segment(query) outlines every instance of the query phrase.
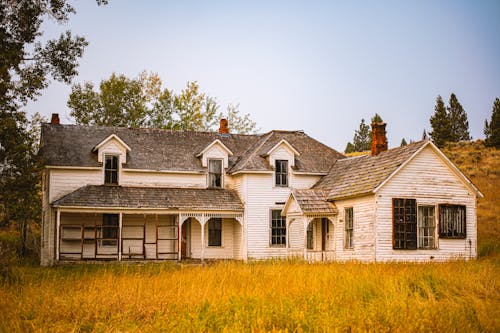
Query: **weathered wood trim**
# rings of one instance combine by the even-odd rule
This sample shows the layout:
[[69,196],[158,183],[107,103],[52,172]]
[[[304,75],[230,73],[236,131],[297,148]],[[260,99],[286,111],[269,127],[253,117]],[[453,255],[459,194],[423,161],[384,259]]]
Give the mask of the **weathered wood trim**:
[[115,134],[112,134],[103,140],[92,149],[92,151],[96,151],[97,150],[109,141],[111,140],[115,140],[124,147],[127,151],[131,151],[131,148],[120,138]]
[[85,166],[55,166],[47,165],[43,168],[48,169],[53,169],[72,170],[101,170],[102,168],[102,166],[93,167]]
[[265,155],[266,156],[267,156],[271,155],[273,151],[277,149],[280,145],[284,145],[296,156],[300,156],[300,154],[287,140],[283,139],[280,141],[269,150]]
[[196,155],[194,156],[199,157],[201,156],[213,146],[216,144],[218,144],[227,152],[229,156],[232,156],[233,154],[231,150],[218,139],[217,139],[213,141],[199,153]]

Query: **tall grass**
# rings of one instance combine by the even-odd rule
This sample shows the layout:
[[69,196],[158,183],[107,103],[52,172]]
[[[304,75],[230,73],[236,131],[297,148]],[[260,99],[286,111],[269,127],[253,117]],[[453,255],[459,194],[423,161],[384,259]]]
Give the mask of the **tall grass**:
[[50,268],[16,267],[17,282],[3,285],[0,291],[0,331],[108,332],[113,331],[169,331],[187,332],[210,331],[337,331],[354,332],[363,331],[404,332],[498,331],[500,327],[500,309],[499,262],[494,258],[479,261],[419,264],[363,264],[357,263],[309,264],[298,262],[266,262],[246,264],[237,262],[220,262],[212,265],[194,266],[181,266],[171,263],[136,265],[84,265]]

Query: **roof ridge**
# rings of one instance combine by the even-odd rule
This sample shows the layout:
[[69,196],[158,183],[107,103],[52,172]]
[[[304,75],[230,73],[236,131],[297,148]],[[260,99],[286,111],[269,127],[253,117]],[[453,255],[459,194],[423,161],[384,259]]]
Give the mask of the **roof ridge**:
[[239,161],[228,170],[230,172],[237,168],[242,169],[250,159],[251,157],[255,156],[255,154],[268,140],[274,133],[274,131],[270,131],[262,136],[260,141],[259,139],[245,151],[241,156],[245,157]]

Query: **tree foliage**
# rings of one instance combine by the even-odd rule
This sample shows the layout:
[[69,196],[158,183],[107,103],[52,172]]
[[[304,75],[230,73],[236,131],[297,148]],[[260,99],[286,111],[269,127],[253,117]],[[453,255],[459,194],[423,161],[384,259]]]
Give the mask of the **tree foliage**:
[[401,144],[400,145],[401,147],[405,146],[409,145],[408,144],[405,138],[402,138]]
[[250,133],[256,130],[256,123],[250,119],[248,114],[240,115],[238,106],[229,105],[226,113],[220,112],[216,99],[201,92],[197,82],[188,82],[186,87],[178,94],[171,90],[162,87],[162,81],[158,74],[142,72],[137,78],[128,78],[122,74],[112,74],[110,78],[102,81],[97,92],[91,82],[73,85],[68,104],[71,110],[71,114],[78,124],[129,127],[144,127],[183,130],[208,131],[216,129],[220,118],[227,118],[232,131],[236,133]]
[[464,140],[471,140],[467,115],[454,93],[452,93],[449,101],[449,105],[446,107],[440,95],[436,100],[435,112],[430,119],[432,130],[429,134],[435,144],[439,147],[443,147],[446,142],[456,142]]
[[[4,224],[14,220],[20,228],[22,236],[22,255],[25,251],[26,232],[30,223],[38,223],[40,219],[39,177],[40,161],[37,155],[37,140],[36,125],[41,119],[37,116],[30,121],[22,110],[27,103],[36,99],[48,85],[51,79],[67,83],[77,74],[78,59],[82,56],[84,48],[87,44],[84,38],[66,31],[57,38],[43,41],[42,23],[48,18],[54,22],[61,24],[68,22],[70,15],[75,13],[75,9],[64,0],[26,0],[22,1],[0,1],[0,8],[0,213],[0,222]],[[106,0],[98,0],[97,4],[105,4]]]
[[[366,124],[364,118],[362,118],[358,130],[355,130],[354,138],[352,143],[348,142],[346,146],[345,153],[366,151],[371,149],[372,137],[372,132],[370,126]],[[380,123],[384,121],[381,116],[376,113],[371,119],[371,123]]]
[[484,135],[485,133],[485,142],[486,146],[500,148],[500,99],[497,97],[494,102],[490,122],[485,119]]

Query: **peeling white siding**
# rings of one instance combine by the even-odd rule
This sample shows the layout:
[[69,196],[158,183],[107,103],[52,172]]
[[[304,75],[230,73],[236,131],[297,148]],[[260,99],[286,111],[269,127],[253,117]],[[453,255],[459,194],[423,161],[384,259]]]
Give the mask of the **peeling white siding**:
[[[232,259],[234,252],[233,235],[234,237],[234,229],[240,229],[238,222],[232,219],[224,219],[222,221],[222,246],[218,247],[208,246],[208,222],[206,222],[204,229],[204,236],[205,252],[204,250],[205,259]],[[201,224],[194,219],[191,219],[191,258],[201,258]]]
[[201,188],[207,188],[207,178],[206,174],[179,174],[155,172],[141,172],[125,171],[121,173],[121,178],[120,185],[125,186],[161,187],[178,187]]
[[[476,258],[477,245],[476,195],[462,183],[459,179],[435,153],[431,148],[427,147],[394,176],[389,182],[382,187],[376,195],[377,209],[377,226],[376,261],[398,260],[405,261],[422,261],[431,260],[431,256],[435,260],[447,260],[455,258]],[[392,237],[393,233],[392,218],[392,198],[409,198],[416,199],[418,205],[435,205],[436,219],[438,214],[438,204],[457,204],[466,206],[467,239],[437,239],[438,249],[432,250],[393,250]]]
[[[339,212],[338,216],[335,218],[334,231],[334,242],[335,258],[338,260],[349,260],[372,261],[375,259],[375,204],[373,195],[363,197],[337,201],[335,203]],[[353,249],[345,249],[345,208],[353,207]]]
[[86,185],[98,185],[103,184],[103,170],[96,170],[54,169],[50,169],[49,194],[49,202],[56,200],[67,194],[68,194]]

